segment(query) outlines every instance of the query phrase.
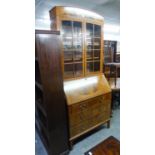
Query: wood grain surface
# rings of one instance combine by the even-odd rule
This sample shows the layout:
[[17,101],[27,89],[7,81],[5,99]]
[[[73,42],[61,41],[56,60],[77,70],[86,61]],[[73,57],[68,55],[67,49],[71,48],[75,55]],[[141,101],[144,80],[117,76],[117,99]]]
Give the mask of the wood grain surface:
[[119,140],[118,140],[114,137],[112,136],[108,138],[96,146],[85,153],[85,155],[120,155],[120,144]]

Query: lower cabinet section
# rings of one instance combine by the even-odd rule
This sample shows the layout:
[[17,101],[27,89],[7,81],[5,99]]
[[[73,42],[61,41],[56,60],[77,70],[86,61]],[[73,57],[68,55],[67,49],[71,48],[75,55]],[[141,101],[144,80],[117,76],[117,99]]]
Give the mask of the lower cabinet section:
[[78,137],[100,125],[101,125],[109,121],[110,120],[111,110],[111,93],[109,93],[93,98],[87,100],[82,102],[73,104],[69,106],[68,105],[69,111],[69,122],[70,136],[70,140],[73,140]]

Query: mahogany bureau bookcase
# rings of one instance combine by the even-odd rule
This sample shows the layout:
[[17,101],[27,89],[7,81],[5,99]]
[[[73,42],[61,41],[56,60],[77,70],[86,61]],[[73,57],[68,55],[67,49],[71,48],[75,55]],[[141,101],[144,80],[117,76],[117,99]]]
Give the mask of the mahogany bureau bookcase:
[[111,99],[111,89],[103,73],[102,74],[104,61],[103,58],[103,30],[104,18],[96,13],[78,8],[57,6],[50,10],[51,28],[53,30],[59,30],[61,38],[61,60],[62,70],[64,82],[64,90],[67,101],[67,107],[69,122],[69,140],[71,144],[74,140],[80,136],[105,123],[107,123],[110,127]]

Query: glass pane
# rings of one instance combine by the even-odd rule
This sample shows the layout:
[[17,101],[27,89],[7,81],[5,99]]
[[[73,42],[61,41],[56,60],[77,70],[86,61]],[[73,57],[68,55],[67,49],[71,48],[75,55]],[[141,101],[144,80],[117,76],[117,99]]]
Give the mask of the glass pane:
[[94,37],[100,37],[101,35],[101,26],[97,25],[94,25]]
[[81,49],[82,47],[82,38],[73,38],[73,48],[76,49]]
[[76,63],[78,64],[74,64],[75,76],[78,77],[76,76],[81,76],[82,74],[82,63]]
[[93,60],[93,50],[87,50],[87,60]]
[[82,61],[82,50],[75,50],[74,53],[74,61]]
[[73,60],[73,51],[64,51],[64,62],[72,62]]
[[73,64],[65,64],[64,67],[64,76],[65,78],[69,77],[73,77],[74,76],[73,69]]
[[116,52],[115,51],[115,42],[113,42],[111,41],[110,45],[112,53]]
[[94,41],[94,49],[100,49],[100,38],[95,38]]
[[87,50],[93,49],[93,39],[88,39],[86,40]]
[[63,37],[70,36],[72,36],[72,22],[70,21],[62,21],[62,33]]
[[111,54],[109,50],[110,49],[109,44],[110,46],[109,41],[105,40],[104,43],[104,63],[112,62],[111,61]]
[[98,61],[96,62],[94,62],[94,72],[99,71],[100,71],[100,62]]
[[93,72],[93,62],[87,62],[87,72]]
[[65,37],[67,38],[63,38],[63,48],[66,49],[71,49],[72,47],[72,37]]
[[73,36],[76,37],[81,37],[82,33],[82,23],[80,22],[73,22]]
[[93,36],[93,24],[87,23],[86,24],[86,33],[87,37],[89,37]]
[[94,60],[100,60],[100,50],[94,50]]

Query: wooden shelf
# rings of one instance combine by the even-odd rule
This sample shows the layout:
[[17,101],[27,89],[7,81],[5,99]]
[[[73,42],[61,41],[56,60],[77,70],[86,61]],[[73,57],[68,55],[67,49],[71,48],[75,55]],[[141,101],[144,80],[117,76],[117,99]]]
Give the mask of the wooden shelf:
[[100,62],[100,57],[94,57],[94,59],[99,59]]
[[87,60],[87,64],[89,62],[100,62],[100,60]]
[[91,36],[93,37],[87,37],[86,35],[86,39],[100,39],[102,37],[97,37]]
[[[38,120],[39,124],[43,129],[45,132],[45,133],[49,132],[47,130],[47,128],[42,122],[39,118]],[[47,134],[46,135],[48,138]]]
[[89,49],[85,50],[88,52],[89,51],[100,51],[100,49],[95,49],[91,48],[93,49]]
[[82,65],[82,61],[80,62],[75,61],[73,62],[64,62],[64,65],[69,64],[77,64],[81,63]]
[[[47,154],[63,154],[63,152],[69,149],[68,143],[68,139],[67,114],[67,109],[65,105],[65,97],[63,89],[63,83],[61,63],[61,45],[59,33],[56,33],[56,31],[41,31],[37,30],[35,36],[36,45],[35,53],[39,58],[39,62],[35,57],[35,113],[35,123],[36,129],[41,139],[47,150]],[[55,128],[57,130],[55,133]]]
[[35,102],[36,102],[37,109],[38,107],[42,113],[43,113],[46,118],[47,116],[47,115],[45,111],[45,110],[40,103],[36,100]]
[[35,81],[35,85],[42,91],[43,91],[43,87],[42,86],[39,82]]
[[48,151],[49,147],[49,142],[47,142],[47,139],[46,141],[42,133],[41,132],[41,131],[35,122],[35,126],[38,133],[43,143],[43,144]]
[[35,57],[35,61],[38,61],[38,57]]
[[117,46],[117,42],[115,41],[108,40],[104,40],[104,54],[103,52],[104,56],[104,62],[108,63],[109,62],[116,62],[116,58]]

